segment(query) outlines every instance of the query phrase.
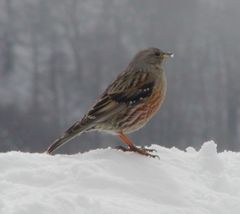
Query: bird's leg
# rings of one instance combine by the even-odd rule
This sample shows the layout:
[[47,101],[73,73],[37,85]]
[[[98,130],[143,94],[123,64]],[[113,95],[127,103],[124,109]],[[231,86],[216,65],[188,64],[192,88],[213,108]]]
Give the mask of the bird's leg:
[[128,145],[128,148],[126,148],[122,146],[118,146],[117,148],[122,150],[123,151],[131,151],[136,152],[142,155],[153,157],[158,157],[157,155],[153,155],[149,153],[148,149],[143,148],[139,148],[135,146],[129,138],[122,133],[119,133],[119,137],[122,142]]

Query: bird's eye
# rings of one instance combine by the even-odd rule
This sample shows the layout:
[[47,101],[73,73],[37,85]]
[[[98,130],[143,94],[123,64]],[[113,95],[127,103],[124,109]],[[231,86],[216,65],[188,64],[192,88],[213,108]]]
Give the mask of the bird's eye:
[[155,52],[155,56],[160,56],[160,52],[156,51],[158,52]]

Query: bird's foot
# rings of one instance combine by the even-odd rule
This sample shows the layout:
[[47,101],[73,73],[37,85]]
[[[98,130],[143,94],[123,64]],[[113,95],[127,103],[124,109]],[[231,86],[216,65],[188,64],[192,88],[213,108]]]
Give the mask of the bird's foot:
[[117,146],[114,148],[120,150],[124,152],[129,151],[129,149],[123,146]]
[[157,152],[157,150],[155,149],[149,149],[143,146],[141,146],[141,150],[142,149],[148,152]]
[[160,159],[158,155],[154,155],[148,152],[156,152],[156,150],[154,149],[148,149],[143,147],[139,148],[134,146],[133,148],[129,148],[133,150],[131,151],[133,151],[146,156],[150,156],[151,157]]
[[122,146],[118,146],[115,148],[123,151],[125,152],[129,151],[130,152],[135,152],[142,155],[148,156],[154,158],[158,158],[160,159],[158,155],[153,155],[148,152],[150,152],[157,151],[153,149],[147,149],[143,147],[139,148],[135,146],[130,146],[126,148],[127,147]]

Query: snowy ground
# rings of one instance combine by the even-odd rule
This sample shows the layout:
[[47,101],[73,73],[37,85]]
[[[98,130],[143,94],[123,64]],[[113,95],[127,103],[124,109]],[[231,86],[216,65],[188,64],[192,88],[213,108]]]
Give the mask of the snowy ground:
[[161,159],[148,158],[132,153],[126,153],[110,149],[100,149],[83,154],[50,156],[45,154],[33,154],[17,152],[0,153],[0,214],[7,214],[85,214],[135,214],[148,214],[231,214],[240,214],[240,153],[225,152],[216,154],[216,145],[212,142],[208,142],[203,145],[201,150],[197,152],[191,148],[184,152],[174,148],[168,149],[159,146],[153,145]]

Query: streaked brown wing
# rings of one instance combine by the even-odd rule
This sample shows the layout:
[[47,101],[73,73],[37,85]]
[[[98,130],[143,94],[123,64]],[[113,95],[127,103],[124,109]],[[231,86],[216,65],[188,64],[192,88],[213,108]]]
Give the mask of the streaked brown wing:
[[145,78],[149,77],[147,73],[139,72],[133,78],[126,74],[125,75],[121,75],[109,86],[101,97],[88,113],[85,117],[87,117],[90,119],[96,119],[100,118],[104,116],[105,118],[109,116],[110,117],[114,113],[116,113],[123,109],[123,107],[126,107],[130,105],[137,104],[138,102],[151,95],[154,85],[154,80]]
[[112,94],[125,92],[132,91],[140,87],[151,79],[151,74],[150,76],[149,72],[142,72],[144,71],[135,72],[131,71],[127,70],[129,71],[123,72],[108,86],[108,87],[103,94],[103,95],[108,94]]
[[152,93],[154,86],[154,81],[152,81],[147,83],[146,83],[141,86],[136,88],[133,90],[131,90],[127,93],[122,92],[120,93],[115,93],[110,95],[112,99],[113,100],[119,103],[125,102],[124,103],[128,104],[126,105],[132,105],[136,104],[140,101],[141,101],[146,98],[152,95]]

